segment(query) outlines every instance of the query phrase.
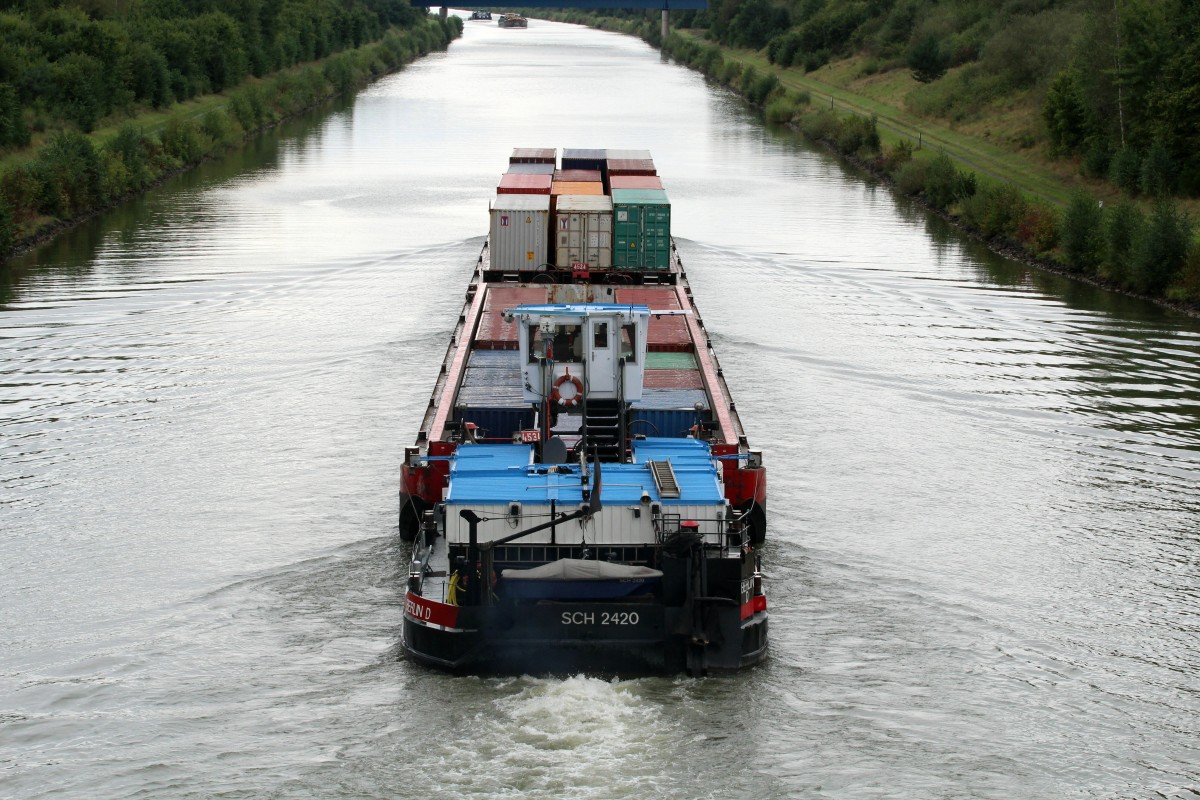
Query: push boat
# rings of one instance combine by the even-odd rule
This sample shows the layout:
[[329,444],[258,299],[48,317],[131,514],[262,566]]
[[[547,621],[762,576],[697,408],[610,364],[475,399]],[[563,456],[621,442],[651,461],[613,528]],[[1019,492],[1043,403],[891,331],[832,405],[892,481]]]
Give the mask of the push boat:
[[491,20],[492,16],[490,10],[475,10],[470,14],[469,20]]
[[766,475],[761,452],[751,449],[670,232],[670,205],[647,151],[564,150],[559,169],[555,149],[517,148],[490,207],[490,230],[470,282],[416,440],[405,452],[400,485],[399,532],[411,548],[401,641],[407,656],[429,666],[459,673],[640,675],[738,670],[761,662],[768,653],[768,615],[758,550],[766,535]]

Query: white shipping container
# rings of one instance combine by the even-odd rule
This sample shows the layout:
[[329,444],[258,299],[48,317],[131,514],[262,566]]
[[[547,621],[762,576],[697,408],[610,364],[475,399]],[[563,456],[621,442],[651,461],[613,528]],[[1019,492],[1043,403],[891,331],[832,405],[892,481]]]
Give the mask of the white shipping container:
[[611,149],[606,151],[607,159],[612,160],[652,160],[651,152],[648,150],[636,150],[632,149],[618,150]]
[[548,256],[550,195],[512,194],[498,194],[490,207],[489,253],[490,270],[534,270],[544,268]]
[[562,195],[557,198],[555,218],[556,265],[561,269],[568,269],[577,264],[584,264],[590,269],[606,269],[612,267],[612,197],[589,195]]

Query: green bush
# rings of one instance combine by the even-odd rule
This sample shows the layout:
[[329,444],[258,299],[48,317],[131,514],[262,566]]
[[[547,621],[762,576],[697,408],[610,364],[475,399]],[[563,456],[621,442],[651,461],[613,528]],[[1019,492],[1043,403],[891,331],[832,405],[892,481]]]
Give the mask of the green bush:
[[6,203],[0,200],[0,264],[2,264],[6,255],[12,246],[15,236],[15,230],[12,212]]
[[230,115],[223,111],[213,110],[206,113],[201,121],[200,130],[213,144],[217,148],[230,148],[240,141],[241,135],[236,122]]
[[907,195],[916,195],[924,190],[930,161],[922,159],[910,159],[900,164],[895,174],[896,189]]
[[768,122],[775,124],[786,124],[792,122],[799,112],[800,107],[793,94],[785,92],[769,101],[765,108],[765,117]]
[[1073,271],[1093,273],[1101,263],[1104,253],[1103,226],[1104,222],[1102,210],[1094,198],[1083,190],[1075,190],[1063,216],[1060,236],[1064,250],[1068,269]]
[[984,238],[991,239],[997,237],[1016,238],[1020,224],[1025,216],[1027,204],[1023,196],[1017,188],[1009,184],[985,184],[974,195],[963,202],[963,218],[978,230]]
[[935,207],[944,210],[948,208],[957,200],[958,190],[960,182],[957,169],[949,157],[944,152],[938,154],[929,164],[926,170],[923,191],[926,201]]
[[19,164],[0,176],[0,200],[8,208],[13,220],[14,226],[19,226],[31,220],[38,212],[38,199],[42,191],[42,183],[34,164]]
[[1081,165],[1081,173],[1092,178],[1102,179],[1108,176],[1113,154],[1107,139],[1102,136],[1092,136],[1084,143],[1084,153]]
[[1111,162],[1109,175],[1111,182],[1131,194],[1137,194],[1140,188],[1142,159],[1139,153],[1131,147],[1125,146],[1116,153]]
[[840,118],[834,142],[839,151],[851,155],[870,155],[879,153],[880,145],[875,117],[865,118],[852,115]]
[[151,163],[155,142],[133,123],[125,123],[118,130],[115,136],[104,147],[106,159],[110,164],[119,163],[121,167],[119,173],[124,179],[124,186],[115,185],[112,188],[112,194],[117,195],[146,188],[151,182],[153,178]]
[[28,146],[30,139],[30,134],[24,122],[21,106],[16,90],[10,85],[6,83],[0,83],[0,148],[19,147]]
[[1067,69],[1059,73],[1049,87],[1042,112],[1052,144],[1057,153],[1066,153],[1075,152],[1083,145],[1090,132],[1089,116],[1086,101],[1078,74],[1074,69]]
[[1168,150],[1160,140],[1156,140],[1149,149],[1141,165],[1138,182],[1138,186],[1142,193],[1154,197],[1164,197],[1174,192],[1178,169]]
[[191,165],[199,162],[205,154],[205,144],[204,139],[197,125],[191,121],[177,118],[170,118],[161,132],[161,142],[165,154],[172,158],[181,166]]
[[1145,230],[1134,252],[1131,280],[1133,286],[1139,291],[1159,296],[1184,267],[1188,257],[1192,236],[1191,223],[1187,216],[1171,202],[1159,200]]
[[817,140],[833,141],[839,130],[840,122],[837,113],[827,108],[821,108],[803,116],[800,126],[803,133],[810,138]]
[[1129,285],[1132,272],[1132,264],[1134,252],[1138,248],[1145,231],[1145,220],[1141,211],[1130,201],[1122,200],[1109,212],[1105,214],[1104,238],[1106,249],[1106,275],[1119,284],[1125,286]]
[[912,76],[920,83],[930,83],[942,77],[950,66],[949,57],[943,52],[940,42],[936,36],[930,34],[916,41],[909,50],[906,58],[906,62],[912,72]]
[[1062,222],[1060,215],[1055,208],[1043,201],[1027,202],[1017,229],[1017,238],[1034,252],[1041,255],[1048,253],[1058,245]]
[[914,149],[914,145],[910,140],[902,139],[892,146],[883,151],[881,167],[888,173],[894,176],[901,167],[912,160]]
[[752,81],[744,78],[743,82],[747,85],[744,90],[747,98],[754,106],[762,107],[779,87],[779,80],[773,72],[755,77]]
[[41,151],[33,164],[40,184],[38,209],[42,214],[68,219],[98,208],[106,199],[104,192],[104,169],[99,155],[88,138],[79,132],[67,131],[55,135]]

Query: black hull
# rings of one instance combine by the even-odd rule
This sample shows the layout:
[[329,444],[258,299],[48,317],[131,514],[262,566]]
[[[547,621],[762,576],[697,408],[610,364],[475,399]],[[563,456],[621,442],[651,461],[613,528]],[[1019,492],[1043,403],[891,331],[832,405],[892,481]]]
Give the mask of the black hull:
[[742,620],[740,608],[730,605],[713,608],[706,614],[702,633],[686,632],[693,628],[696,608],[668,607],[652,603],[593,603],[542,603],[535,607],[463,609],[455,628],[425,624],[405,614],[402,644],[409,658],[431,667],[460,674],[585,674],[630,676],[686,673],[699,676],[714,671],[733,671],[758,664],[767,657],[768,614],[763,610]]

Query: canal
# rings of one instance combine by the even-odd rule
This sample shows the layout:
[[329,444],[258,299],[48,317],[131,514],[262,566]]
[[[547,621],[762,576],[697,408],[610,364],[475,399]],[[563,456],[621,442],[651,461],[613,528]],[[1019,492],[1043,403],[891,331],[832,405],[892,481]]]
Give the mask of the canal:
[[[1200,322],[1001,259],[787,131],[769,130],[732,95],[629,37],[534,20],[526,31],[469,21],[462,39],[321,114],[295,122],[15,261],[0,288],[0,797],[776,798],[1178,798],[1200,793]],[[670,196],[678,245],[752,443],[766,452],[772,517],[765,557],[772,616],[771,660],[748,674],[706,679],[450,678],[404,662],[398,647],[405,555],[396,535],[396,488],[403,446],[411,444],[487,227],[488,200],[513,146],[651,149]]]

